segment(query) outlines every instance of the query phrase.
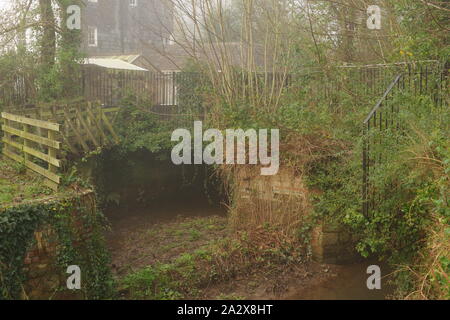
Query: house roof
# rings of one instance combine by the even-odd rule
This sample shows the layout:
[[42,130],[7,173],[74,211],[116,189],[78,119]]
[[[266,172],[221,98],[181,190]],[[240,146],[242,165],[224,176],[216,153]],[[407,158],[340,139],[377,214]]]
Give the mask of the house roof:
[[136,60],[142,56],[141,54],[131,54],[127,55],[117,55],[99,56],[93,56],[90,58],[99,59],[116,59],[120,60],[133,64]]
[[[185,67],[188,61],[194,58],[194,54],[189,46],[185,46],[178,44],[172,44],[161,48],[151,47],[147,47],[142,54],[115,55],[105,56],[94,56],[88,59],[89,63],[98,65],[103,67],[115,69],[135,70],[148,71],[154,69],[154,71],[163,72],[180,71]],[[215,43],[198,49],[196,53],[197,59],[208,60],[217,64],[217,68],[221,69],[217,53],[219,51],[226,55],[228,60],[232,65],[237,66],[244,67],[247,61],[248,51],[244,44],[236,42],[231,42],[227,43]],[[264,49],[260,46],[254,45],[252,51],[252,58],[257,68],[271,67],[271,62],[266,60],[264,53]]]
[[117,55],[116,58],[106,57],[97,57],[89,58],[85,59],[85,64],[92,64],[100,66],[105,68],[114,69],[126,70],[137,71],[148,71],[148,70],[137,66],[131,63],[118,58],[117,59]]
[[166,71],[178,71],[182,69],[191,56],[189,54],[185,49],[180,46],[176,45],[169,45],[161,49],[154,48],[150,48],[146,51],[147,59],[153,68],[157,71],[163,72]]
[[[169,45],[161,49],[151,48],[145,52],[147,59],[154,68],[160,71],[175,71],[180,70],[185,66],[188,61],[194,57],[193,52],[189,52],[193,48],[184,47],[177,44]],[[219,66],[217,55],[217,51],[221,51],[225,54],[223,50],[225,49],[230,63],[235,66],[243,67],[247,60],[248,51],[244,45],[240,43],[231,42],[229,43],[216,43],[197,50],[197,59],[211,60]],[[261,46],[255,45],[253,48],[253,56],[254,62],[257,67],[264,67],[265,63],[270,65],[270,62],[265,61],[264,50]]]

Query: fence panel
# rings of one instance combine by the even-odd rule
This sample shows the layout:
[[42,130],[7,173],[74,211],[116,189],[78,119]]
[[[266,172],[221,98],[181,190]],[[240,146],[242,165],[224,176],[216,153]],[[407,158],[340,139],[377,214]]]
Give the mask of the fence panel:
[[46,184],[56,191],[61,181],[57,171],[61,166],[61,161],[58,157],[58,154],[61,149],[61,143],[58,138],[60,131],[60,124],[29,118],[4,112],[2,112],[1,116],[3,120],[2,130],[4,131],[4,136],[2,140],[5,145],[3,149],[3,154],[8,157],[18,162],[22,163],[28,168],[46,178]]

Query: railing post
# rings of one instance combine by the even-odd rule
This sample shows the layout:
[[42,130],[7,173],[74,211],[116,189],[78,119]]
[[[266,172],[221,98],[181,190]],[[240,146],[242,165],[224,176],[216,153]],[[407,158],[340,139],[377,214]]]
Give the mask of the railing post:
[[172,105],[175,106],[176,104],[176,97],[175,86],[176,72],[173,72],[172,75]]
[[[9,142],[11,139],[11,134],[7,133],[9,132],[4,131],[3,134],[4,132],[4,139],[8,140]],[[5,126],[9,126],[9,120],[5,118],[3,118],[3,123]],[[10,150],[10,146],[8,144],[4,144],[3,148],[8,151]]]
[[368,157],[367,150],[367,134],[366,125],[364,122],[362,130],[363,137],[362,141],[363,147],[363,157],[362,162],[363,166],[362,167],[363,171],[362,192],[362,201],[363,201],[362,205],[363,205],[362,209],[364,217],[367,217],[369,212],[367,194],[368,173],[367,170],[368,170],[367,165],[368,165],[367,160],[367,155]]

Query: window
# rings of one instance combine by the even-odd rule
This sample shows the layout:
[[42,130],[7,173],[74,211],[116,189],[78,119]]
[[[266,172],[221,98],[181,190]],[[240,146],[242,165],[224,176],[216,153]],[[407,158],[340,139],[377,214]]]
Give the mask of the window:
[[97,34],[97,29],[98,28],[89,26],[88,29],[88,46],[93,47],[97,47],[98,43]]
[[137,7],[137,1],[139,0],[129,0],[129,3],[131,7]]

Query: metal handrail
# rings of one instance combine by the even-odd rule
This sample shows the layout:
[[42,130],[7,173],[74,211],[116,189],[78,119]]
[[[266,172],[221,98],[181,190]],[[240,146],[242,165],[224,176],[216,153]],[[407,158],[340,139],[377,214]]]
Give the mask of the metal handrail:
[[396,76],[396,77],[388,87],[384,94],[383,95],[380,99],[375,106],[368,115],[366,119],[365,119],[363,123],[366,124],[369,122],[375,112],[381,107],[384,101],[387,97],[394,87],[404,75],[403,73],[400,74]]

